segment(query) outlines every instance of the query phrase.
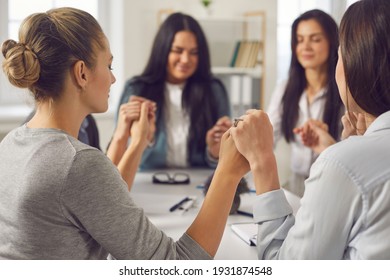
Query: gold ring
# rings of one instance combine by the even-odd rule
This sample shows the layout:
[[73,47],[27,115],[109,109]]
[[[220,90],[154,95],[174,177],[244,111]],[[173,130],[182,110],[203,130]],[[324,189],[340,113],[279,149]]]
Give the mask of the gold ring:
[[233,126],[236,127],[237,127],[237,126],[239,122],[239,121],[243,121],[243,119],[237,118],[239,119],[234,119],[234,121]]

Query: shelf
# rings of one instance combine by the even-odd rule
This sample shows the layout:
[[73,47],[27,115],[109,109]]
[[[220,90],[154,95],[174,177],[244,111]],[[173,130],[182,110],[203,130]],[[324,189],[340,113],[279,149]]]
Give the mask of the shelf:
[[258,66],[254,68],[248,68],[228,67],[212,67],[212,73],[215,74],[224,74],[231,75],[229,74],[240,75],[247,75],[256,78],[260,78],[262,74],[261,68],[262,67]]
[[227,22],[246,23],[244,22],[251,23],[257,23],[261,22],[262,19],[260,18],[250,18],[242,16],[227,17],[219,16],[199,16],[201,17],[196,17],[196,20],[203,22]]

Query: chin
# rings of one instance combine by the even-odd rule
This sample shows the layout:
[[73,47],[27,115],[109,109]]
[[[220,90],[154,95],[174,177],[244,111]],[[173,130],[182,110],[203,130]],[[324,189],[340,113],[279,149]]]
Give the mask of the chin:
[[107,111],[108,109],[108,103],[107,105],[95,108],[93,108],[93,112],[91,113],[103,113]]

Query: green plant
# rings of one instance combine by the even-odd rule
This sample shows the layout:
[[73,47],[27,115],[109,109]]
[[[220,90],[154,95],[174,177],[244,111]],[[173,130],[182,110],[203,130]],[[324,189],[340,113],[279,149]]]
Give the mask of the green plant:
[[201,2],[206,8],[211,4],[212,0],[201,0]]

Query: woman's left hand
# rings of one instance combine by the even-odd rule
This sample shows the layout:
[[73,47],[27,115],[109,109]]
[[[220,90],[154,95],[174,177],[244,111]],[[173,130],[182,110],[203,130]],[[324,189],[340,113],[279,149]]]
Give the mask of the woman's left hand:
[[131,126],[131,138],[132,136],[131,142],[141,146],[144,149],[147,145],[149,142],[150,133],[152,124],[151,123],[154,119],[150,118],[149,110],[147,102],[143,102],[141,105],[140,116],[138,120],[133,121],[132,125]]
[[232,123],[229,117],[225,116],[224,116],[219,119],[218,120],[214,126],[209,130],[208,131],[206,135],[206,143],[209,154],[214,158],[218,159],[219,157],[219,153],[221,140],[222,136],[232,125]]
[[310,119],[300,127],[294,128],[293,132],[301,137],[301,140],[304,145],[312,149],[315,153],[319,154],[328,147],[336,143],[335,139],[328,133],[328,125],[320,120],[316,120]]

